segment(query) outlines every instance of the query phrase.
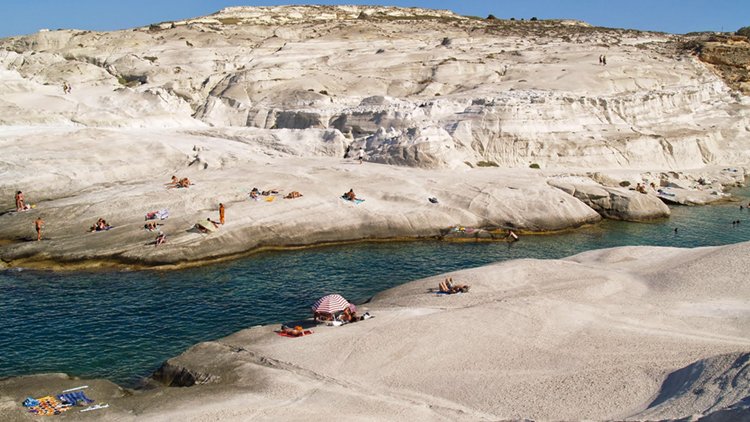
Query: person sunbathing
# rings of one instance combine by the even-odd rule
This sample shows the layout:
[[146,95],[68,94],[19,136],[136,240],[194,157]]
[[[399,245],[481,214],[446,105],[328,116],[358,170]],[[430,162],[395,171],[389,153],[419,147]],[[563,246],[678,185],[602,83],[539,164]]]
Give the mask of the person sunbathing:
[[447,278],[439,284],[439,292],[448,294],[452,294],[462,292],[469,292],[469,285],[454,285],[451,277]]
[[178,184],[179,181],[176,175],[174,175],[171,177],[171,181],[165,184],[166,185],[174,187]]
[[293,199],[298,198],[303,196],[300,192],[296,191],[292,191],[283,198],[288,199]]
[[178,187],[185,188],[187,188],[192,184],[189,178],[185,177],[178,182]]
[[152,222],[147,222],[144,226],[144,228],[150,231],[153,231],[157,229],[157,223],[154,221],[150,221]]
[[354,201],[357,199],[355,194],[353,191],[353,189],[351,189],[343,195],[341,196],[345,199],[350,201]]
[[296,326],[293,328],[288,327],[284,325],[282,325],[280,332],[285,334],[291,336],[297,337],[306,335],[302,327],[300,326]]

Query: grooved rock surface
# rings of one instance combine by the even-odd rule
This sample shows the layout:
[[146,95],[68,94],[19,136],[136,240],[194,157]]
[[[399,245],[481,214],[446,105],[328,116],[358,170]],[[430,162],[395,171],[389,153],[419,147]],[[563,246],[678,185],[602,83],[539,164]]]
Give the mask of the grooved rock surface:
[[548,180],[549,184],[560,189],[582,201],[596,211],[605,218],[630,221],[645,221],[668,217],[670,213],[669,209],[659,198],[654,191],[643,193],[623,188],[602,186],[590,179],[578,178],[556,178]]
[[[750,161],[750,100],[731,89],[716,71],[684,46],[688,36],[592,27],[577,21],[512,21],[463,17],[448,11],[371,6],[292,6],[288,7],[230,7],[213,15],[113,32],[68,30],[46,31],[0,40],[0,209],[0,258],[8,265],[64,262],[87,266],[110,260],[129,265],[183,265],[240,254],[259,248],[399,237],[435,237],[454,225],[482,228],[511,226],[526,231],[545,231],[576,227],[606,218],[643,220],[667,214],[651,195],[638,196],[619,189],[620,183],[658,182],[656,188],[679,186],[684,203],[704,203],[725,199],[720,190],[741,183]],[[168,234],[166,247],[153,248],[155,234],[143,230],[143,215],[168,207],[171,217],[161,228]],[[566,193],[546,183],[559,175],[584,176],[603,175],[596,183]],[[214,234],[202,235],[190,227],[216,214],[219,201],[227,205],[228,223]],[[248,201],[252,187],[304,194],[296,200]],[[37,209],[21,214],[13,213],[13,195],[20,189]],[[189,189],[164,189],[172,174],[197,182]],[[367,201],[356,207],[337,198],[351,188]],[[86,233],[99,217],[116,226],[106,233]],[[43,215],[45,242],[34,242],[33,221]],[[360,148],[365,164],[357,164]],[[710,177],[710,185],[695,182]]]

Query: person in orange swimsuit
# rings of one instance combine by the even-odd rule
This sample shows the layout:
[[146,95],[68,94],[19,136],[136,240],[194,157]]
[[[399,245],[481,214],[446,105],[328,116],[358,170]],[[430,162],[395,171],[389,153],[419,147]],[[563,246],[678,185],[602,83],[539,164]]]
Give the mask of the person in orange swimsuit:
[[225,224],[225,208],[223,203],[220,203],[219,206],[219,216],[220,224],[223,225]]

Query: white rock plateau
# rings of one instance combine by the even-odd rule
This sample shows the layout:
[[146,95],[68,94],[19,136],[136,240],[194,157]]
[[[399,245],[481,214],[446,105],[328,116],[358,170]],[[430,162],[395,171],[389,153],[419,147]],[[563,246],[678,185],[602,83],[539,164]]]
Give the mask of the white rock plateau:
[[[576,227],[604,217],[638,221],[664,217],[669,211],[655,198],[658,188],[673,186],[664,199],[685,203],[704,203],[723,199],[722,188],[742,183],[750,157],[748,98],[731,90],[713,70],[690,53],[675,35],[597,28],[575,21],[505,21],[462,17],[447,11],[356,6],[304,6],[292,7],[229,8],[210,16],[108,33],[72,30],[47,31],[0,40],[0,207],[11,210],[17,189],[37,208],[33,212],[0,214],[0,256],[6,265],[118,263],[128,265],[184,265],[263,248],[376,238],[433,237],[449,226],[510,227],[529,232]],[[141,229],[144,213],[167,207],[172,215],[163,228],[169,239],[164,248],[147,247],[154,234]],[[228,224],[209,236],[188,232],[194,222],[216,214],[219,201],[227,204]],[[303,192],[303,199],[252,204],[246,196],[252,187]],[[602,186],[560,190],[547,180],[583,176]],[[170,175],[188,176],[197,184],[189,189],[164,190]],[[351,187],[368,201],[353,209],[336,198]],[[106,234],[85,234],[100,216],[117,227]],[[44,242],[36,243],[32,222],[41,214],[46,223]],[[630,191],[638,182],[657,186],[644,198]],[[365,165],[353,165],[359,147],[365,149]],[[605,67],[597,62],[601,54],[608,58]],[[429,197],[439,198],[438,207],[426,201]],[[73,88],[64,94],[64,82]]]

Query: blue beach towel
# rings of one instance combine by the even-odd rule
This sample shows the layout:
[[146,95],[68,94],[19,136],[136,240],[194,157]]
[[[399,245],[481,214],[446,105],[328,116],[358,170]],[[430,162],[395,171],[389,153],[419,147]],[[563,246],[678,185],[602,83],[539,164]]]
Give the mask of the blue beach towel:
[[75,391],[77,392],[72,392],[61,394],[57,396],[59,400],[66,402],[72,405],[77,405],[79,401],[85,404],[93,403],[94,401],[86,396],[83,391]]
[[347,202],[350,202],[355,204],[359,204],[365,201],[365,199],[359,199],[349,200],[344,196],[339,197],[343,200]]

